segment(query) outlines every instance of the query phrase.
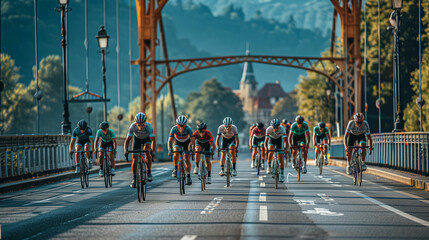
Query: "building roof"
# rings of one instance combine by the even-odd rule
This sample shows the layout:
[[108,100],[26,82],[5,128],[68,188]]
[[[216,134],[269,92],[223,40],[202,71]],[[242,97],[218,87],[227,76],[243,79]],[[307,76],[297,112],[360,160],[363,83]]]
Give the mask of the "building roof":
[[276,98],[276,101],[287,96],[287,94],[282,88],[279,82],[275,83],[266,83],[258,92],[258,104],[259,108],[272,108],[273,106],[270,101],[271,98]]
[[[247,60],[244,64],[243,72],[241,80],[241,82],[243,82],[247,84],[255,84],[256,82],[256,81],[253,69],[252,62],[247,62]],[[250,56],[250,53],[249,46],[247,43],[246,56]]]

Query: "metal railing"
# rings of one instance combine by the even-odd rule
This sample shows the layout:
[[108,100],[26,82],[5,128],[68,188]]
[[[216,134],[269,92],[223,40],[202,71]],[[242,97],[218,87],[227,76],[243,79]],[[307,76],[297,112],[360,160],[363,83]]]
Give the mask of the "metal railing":
[[[429,153],[428,155],[429,147],[429,132],[405,132],[403,133],[394,133],[372,134],[372,136],[374,147],[374,151],[371,155],[367,154],[366,161],[368,164],[401,170],[424,175],[429,175]],[[344,146],[342,140],[332,142],[330,154],[331,158],[345,158],[346,156]]]
[[[12,180],[16,180],[40,175],[50,173],[73,169],[75,164],[75,160],[70,159],[69,152],[70,135],[18,135],[16,136],[0,136],[0,183]],[[117,158],[123,159],[123,146],[124,138],[117,138]]]

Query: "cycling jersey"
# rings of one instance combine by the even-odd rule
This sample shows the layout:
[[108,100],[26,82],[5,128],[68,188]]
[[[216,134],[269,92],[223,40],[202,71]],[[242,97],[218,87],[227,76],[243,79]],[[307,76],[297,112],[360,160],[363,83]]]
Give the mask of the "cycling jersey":
[[257,127],[253,125],[249,128],[249,137],[250,137],[253,129]]
[[354,135],[360,135],[364,134],[366,135],[370,135],[370,130],[368,122],[364,120],[362,125],[359,127],[358,128],[354,122],[354,120],[350,120],[347,126],[346,131],[348,133],[350,133]]
[[177,143],[178,142],[185,142],[191,138],[193,133],[191,128],[187,125],[186,126],[182,133],[181,131],[180,133],[178,126],[177,125],[173,126],[170,132],[170,136],[168,137],[174,137]]
[[236,126],[232,124],[230,128],[226,128],[223,124],[219,126],[217,135],[221,135],[225,138],[228,139],[232,138],[236,135],[238,135],[238,130]]
[[323,133],[320,131],[319,126],[315,126],[313,130],[314,134],[316,134],[316,136],[322,136],[328,134],[329,134],[329,130],[326,126],[324,129],[325,129]]
[[96,138],[101,138],[103,142],[109,142],[113,139],[116,138],[115,134],[113,130],[109,128],[107,134],[104,134],[102,130],[100,129],[97,131]]
[[200,135],[198,130],[196,131],[191,135],[194,136],[198,144],[199,143],[203,143],[214,142],[213,137],[210,131],[206,130],[204,130],[204,134],[201,138],[201,135]]
[[135,122],[130,125],[128,136],[134,136],[135,138],[144,139],[148,138],[149,137],[155,137],[153,129],[150,123],[146,122],[145,121],[145,126],[143,130],[138,130],[137,125]]
[[90,138],[93,138],[92,131],[88,126],[85,131],[82,133],[78,127],[77,127],[73,130],[72,135],[72,139],[74,139],[78,138],[78,141],[80,142],[87,141],[85,140],[89,141]]
[[295,121],[291,126],[291,130],[290,130],[293,134],[298,135],[302,135],[306,133],[307,132],[309,132],[309,127],[306,121],[304,121],[300,129]]
[[283,123],[279,124],[284,127],[285,127],[286,130],[289,130],[291,126],[291,125],[289,122],[285,124],[286,123]]
[[283,126],[279,126],[279,129],[276,131],[273,130],[275,129],[271,126],[266,129],[266,136],[268,136],[273,139],[277,139],[279,138],[286,137],[286,131],[284,127]]
[[266,128],[264,127],[261,129],[260,129],[256,127],[252,130],[251,135],[252,136],[253,134],[253,137],[257,138],[261,138],[265,137],[266,132]]

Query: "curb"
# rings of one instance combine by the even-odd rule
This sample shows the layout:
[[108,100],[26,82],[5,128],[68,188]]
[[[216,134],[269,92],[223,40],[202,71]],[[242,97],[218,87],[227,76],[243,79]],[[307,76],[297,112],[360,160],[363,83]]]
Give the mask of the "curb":
[[[79,175],[78,173],[74,173],[74,170],[68,172],[57,174],[50,176],[43,177],[27,180],[12,183],[4,184],[0,186],[0,193],[3,193],[15,191],[26,189],[51,183],[78,177]],[[116,164],[115,168],[118,169],[129,167],[131,166],[131,162],[121,162]],[[99,166],[94,165],[93,169],[90,170],[90,174],[93,173],[97,173],[99,170]]]
[[[363,173],[374,175],[380,177],[397,182],[419,189],[426,190],[424,191],[429,192],[429,180],[424,180],[415,178],[411,176],[404,176],[400,174],[390,172],[379,169],[373,168],[375,167],[368,166],[366,171]],[[346,168],[346,164],[345,160],[336,160],[331,158],[330,160],[329,158],[329,165],[342,167]]]

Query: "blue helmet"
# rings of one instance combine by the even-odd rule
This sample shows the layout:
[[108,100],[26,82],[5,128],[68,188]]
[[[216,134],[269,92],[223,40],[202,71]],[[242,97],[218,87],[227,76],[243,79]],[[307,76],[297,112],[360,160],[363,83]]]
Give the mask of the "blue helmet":
[[87,127],[87,123],[86,121],[82,119],[83,120],[80,120],[77,124],[78,128],[81,130],[85,130]]
[[182,115],[180,116],[176,119],[176,124],[181,125],[183,125],[187,124],[187,120],[188,121],[186,117],[187,116]]
[[274,127],[278,127],[280,125],[280,121],[277,119],[273,119],[272,121],[271,119],[270,125]]
[[135,116],[135,122],[139,124],[144,123],[146,122],[147,118],[145,114],[141,112],[139,113]]

